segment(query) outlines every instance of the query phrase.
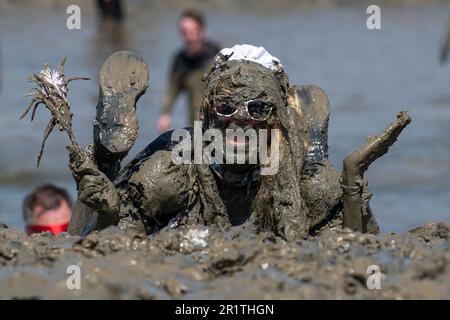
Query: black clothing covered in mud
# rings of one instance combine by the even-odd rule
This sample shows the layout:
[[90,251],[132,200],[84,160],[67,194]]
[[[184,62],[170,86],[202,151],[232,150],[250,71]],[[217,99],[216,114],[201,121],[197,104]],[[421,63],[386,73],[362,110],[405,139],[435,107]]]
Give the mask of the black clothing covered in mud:
[[[135,157],[119,174],[115,184],[122,198],[125,210],[121,210],[121,225],[129,229],[131,221],[136,229],[136,220],[143,223],[138,229],[145,228],[148,233],[155,232],[168,225],[172,227],[188,224],[213,224],[223,227],[249,222],[259,224],[260,214],[254,212],[254,201],[261,187],[261,176],[251,179],[245,179],[252,174],[242,176],[243,183],[231,183],[220,173],[221,169],[213,166],[188,164],[176,165],[171,161],[171,151],[177,143],[171,141],[172,130],[160,136]],[[264,222],[265,226],[260,229],[273,231],[281,236],[294,239],[299,237],[298,232],[303,232],[301,236],[314,235],[326,229],[340,227],[342,220],[342,192],[339,181],[340,175],[331,165],[328,160],[327,130],[329,110],[327,97],[322,90],[314,86],[302,86],[292,93],[301,104],[302,112],[309,120],[308,129],[309,137],[301,137],[308,140],[308,148],[300,165],[296,170],[301,177],[298,181],[298,199],[293,199],[287,190],[278,191],[274,188],[267,191],[270,198],[275,197],[275,202],[271,205],[280,211],[272,216],[273,222]],[[302,212],[291,213],[282,207],[291,207],[293,201],[302,201]],[[282,170],[280,179],[287,183],[293,178],[292,172]],[[301,227],[294,231],[295,219],[289,219],[289,214],[301,216]],[[267,184],[272,187],[276,184],[271,181]],[[289,147],[289,143],[284,141],[284,147]],[[373,219],[374,229],[377,225]]]
[[[172,130],[162,135],[150,144],[122,169],[114,183],[123,201],[119,226],[127,229],[132,228],[139,230],[145,229],[147,233],[153,233],[167,226],[172,228],[181,225],[212,224],[221,228],[255,222],[256,216],[252,216],[252,204],[261,185],[260,176],[239,185],[227,183],[212,166],[188,164],[176,165],[171,161],[171,151],[175,145],[170,139]],[[326,229],[340,227],[342,220],[342,193],[339,182],[339,175],[326,158],[306,164],[304,170],[304,176],[301,181],[302,196],[306,201],[308,216],[305,236],[320,233]],[[208,198],[211,193],[220,194],[220,200]],[[284,230],[270,230],[285,238]],[[290,226],[290,221],[276,221],[283,225]],[[290,201],[278,193],[279,201]],[[206,191],[204,189],[212,189],[216,192]]]
[[[201,189],[217,188],[226,207],[227,217],[223,217],[216,223],[221,227],[232,225],[239,225],[245,222],[250,216],[250,204],[256,193],[259,182],[258,176],[251,180],[243,176],[239,184],[230,184],[218,173],[220,166],[197,165],[189,164],[175,165],[171,159],[171,152],[178,143],[171,140],[173,130],[161,135],[151,143],[120,171],[114,184],[125,201],[125,206],[130,206],[131,210],[122,211],[121,221],[128,227],[131,220],[136,229],[136,221],[142,221],[144,227],[149,234],[167,226],[174,227],[180,224],[192,224],[214,222],[214,217],[204,217],[204,211],[209,211],[211,215],[217,214],[213,199],[206,199]],[[184,128],[190,131],[192,136],[193,128]],[[139,210],[133,210],[136,206]]]
[[202,80],[202,76],[208,69],[209,65],[212,61],[213,57],[217,54],[220,49],[218,45],[210,41],[205,41],[203,51],[199,54],[192,56],[188,55],[184,49],[181,50],[174,56],[171,68],[169,80],[169,86],[163,101],[162,110],[162,114],[169,114],[172,110],[175,100],[182,91],[187,92],[189,101],[189,119],[191,126],[199,109],[204,87]]

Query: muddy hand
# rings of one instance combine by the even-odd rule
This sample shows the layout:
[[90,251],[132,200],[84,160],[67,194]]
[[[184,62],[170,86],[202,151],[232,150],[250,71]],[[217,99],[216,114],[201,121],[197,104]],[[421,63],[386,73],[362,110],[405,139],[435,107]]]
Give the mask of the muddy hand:
[[348,227],[354,230],[363,232],[367,232],[367,224],[369,212],[368,205],[371,195],[367,189],[367,182],[363,177],[365,171],[367,170],[371,163],[388,152],[390,146],[393,145],[402,131],[412,120],[406,112],[402,111],[397,115],[397,119],[386,128],[381,134],[369,137],[367,141],[364,145],[350,153],[343,162],[343,180],[342,186],[344,193],[343,199],[344,207],[343,226]]
[[69,166],[78,185],[78,199],[84,204],[100,213],[113,214],[118,214],[120,203],[118,193],[114,185],[98,168],[93,161],[93,160],[87,157],[81,159],[76,155],[80,155],[69,146],[68,147],[70,158],[70,164]]
[[114,215],[118,214],[119,210],[119,196],[117,191],[111,181],[102,173],[98,171],[99,175],[85,175],[80,182],[79,189],[79,198],[81,202],[97,211],[96,212]]

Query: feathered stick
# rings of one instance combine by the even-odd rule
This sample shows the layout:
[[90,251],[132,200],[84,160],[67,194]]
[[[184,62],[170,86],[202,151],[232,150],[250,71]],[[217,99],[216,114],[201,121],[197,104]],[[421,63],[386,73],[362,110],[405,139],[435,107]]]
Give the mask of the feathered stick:
[[89,80],[89,78],[79,77],[72,77],[66,80],[64,77],[64,67],[67,57],[67,55],[60,64],[58,69],[51,69],[46,63],[41,71],[33,75],[29,78],[29,82],[34,82],[36,86],[25,96],[34,96],[25,111],[22,115],[20,119],[24,118],[32,109],[31,120],[33,122],[37,108],[40,104],[44,104],[51,113],[52,117],[45,130],[39,153],[37,159],[38,168],[42,157],[45,143],[49,135],[56,125],[59,125],[60,131],[66,131],[72,144],[68,148],[71,154],[71,157],[75,157],[81,160],[85,158],[84,152],[76,140],[72,130],[72,114],[70,108],[70,103],[67,98],[68,88],[69,81],[78,80]]

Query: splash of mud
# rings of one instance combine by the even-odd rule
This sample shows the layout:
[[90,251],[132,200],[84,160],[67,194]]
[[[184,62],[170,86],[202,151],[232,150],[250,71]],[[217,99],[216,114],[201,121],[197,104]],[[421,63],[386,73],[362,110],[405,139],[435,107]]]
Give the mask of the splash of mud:
[[[163,299],[232,299],[254,298],[259,299],[399,299],[450,298],[450,222],[429,224],[416,228],[405,234],[387,234],[380,236],[357,233],[345,230],[330,232],[309,240],[286,242],[268,233],[256,234],[252,227],[245,225],[223,232],[211,227],[197,226],[175,229],[165,229],[152,237],[112,228],[94,233],[84,238],[70,236],[64,233],[56,236],[46,233],[29,237],[19,231],[0,223],[0,298],[60,298],[65,299],[88,298]],[[380,290],[369,290],[366,285],[367,269],[371,265],[379,265],[383,274]],[[69,276],[66,272],[68,265],[79,265],[81,269],[81,290],[68,290],[65,282]]]

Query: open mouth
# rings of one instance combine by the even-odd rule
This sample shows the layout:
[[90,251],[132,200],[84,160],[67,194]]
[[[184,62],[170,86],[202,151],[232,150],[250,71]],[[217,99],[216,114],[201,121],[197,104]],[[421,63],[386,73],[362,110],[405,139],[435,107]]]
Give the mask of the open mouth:
[[249,137],[244,135],[239,134],[237,135],[232,135],[228,137],[227,138],[227,142],[232,145],[235,146],[245,146],[249,144]]
[[[267,144],[265,145],[270,147],[271,137],[271,128],[263,127],[256,128],[251,126],[249,126],[242,128],[232,124],[223,132],[226,144],[233,147],[257,147],[261,143]],[[261,130],[265,131],[265,135],[261,134]],[[266,141],[259,141],[261,139],[268,140]]]

